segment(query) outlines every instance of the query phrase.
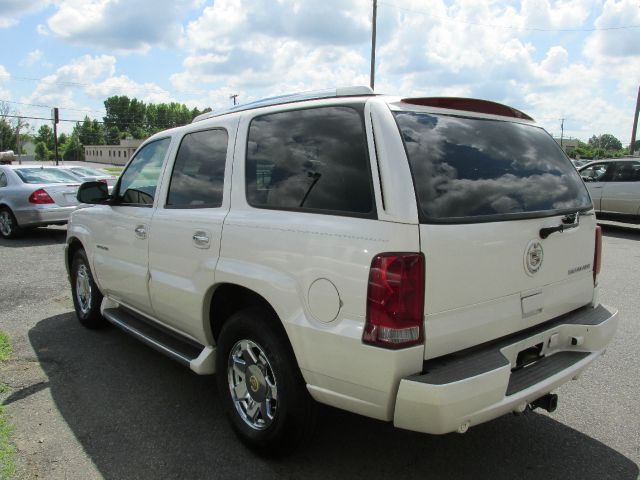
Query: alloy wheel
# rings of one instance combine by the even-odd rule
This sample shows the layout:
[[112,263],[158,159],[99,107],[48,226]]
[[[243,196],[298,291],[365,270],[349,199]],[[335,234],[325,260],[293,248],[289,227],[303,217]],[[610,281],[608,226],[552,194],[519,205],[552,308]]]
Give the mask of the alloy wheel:
[[228,384],[234,406],[242,419],[248,426],[256,430],[264,430],[272,424],[277,413],[278,401],[276,377],[269,361],[263,349],[256,343],[246,338],[237,342],[230,351],[228,362]]

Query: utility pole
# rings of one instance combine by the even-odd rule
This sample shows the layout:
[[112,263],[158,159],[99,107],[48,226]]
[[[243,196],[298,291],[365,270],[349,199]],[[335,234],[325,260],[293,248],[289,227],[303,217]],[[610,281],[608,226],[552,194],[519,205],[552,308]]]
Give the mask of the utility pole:
[[240,95],[236,94],[231,94],[229,98],[233,100],[233,104],[234,106],[237,105],[237,97]]
[[629,147],[630,155],[633,155],[634,153],[636,138],[638,119],[640,112],[640,88],[639,86],[635,111],[633,124],[632,131],[631,142]]
[[373,0],[373,5],[372,28],[372,37],[371,56],[370,79],[370,86],[372,90],[374,89],[375,77],[375,60],[376,38],[376,34],[377,12],[377,0]]
[[59,111],[57,107],[54,107],[52,110],[54,136],[54,151],[56,166],[60,165],[59,164],[58,153],[58,144],[57,129],[57,125],[59,122]]
[[561,149],[563,149],[564,151],[563,144],[563,140],[564,122],[565,118],[562,118],[561,121],[561,134],[560,143]]
[[20,134],[21,118],[18,118],[18,121],[16,127],[16,147],[18,159],[18,164],[21,164],[21,157],[20,152],[21,148],[20,141]]

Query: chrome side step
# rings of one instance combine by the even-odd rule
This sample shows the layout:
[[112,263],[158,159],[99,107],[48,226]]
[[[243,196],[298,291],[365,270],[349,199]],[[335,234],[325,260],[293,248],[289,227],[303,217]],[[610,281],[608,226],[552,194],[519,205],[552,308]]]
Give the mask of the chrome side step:
[[214,373],[215,367],[213,361],[215,352],[214,348],[199,344],[188,338],[182,336],[159,325],[154,324],[136,313],[121,306],[116,308],[102,308],[102,315],[111,323],[157,351],[190,368],[200,374]]

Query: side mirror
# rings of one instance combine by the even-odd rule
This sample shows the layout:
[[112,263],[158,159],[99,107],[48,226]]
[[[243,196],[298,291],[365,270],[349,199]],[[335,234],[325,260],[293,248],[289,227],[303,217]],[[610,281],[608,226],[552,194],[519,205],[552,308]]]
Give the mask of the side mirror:
[[85,182],[79,187],[77,194],[77,198],[79,202],[87,204],[99,204],[103,203],[110,198],[107,184],[99,181],[91,181]]

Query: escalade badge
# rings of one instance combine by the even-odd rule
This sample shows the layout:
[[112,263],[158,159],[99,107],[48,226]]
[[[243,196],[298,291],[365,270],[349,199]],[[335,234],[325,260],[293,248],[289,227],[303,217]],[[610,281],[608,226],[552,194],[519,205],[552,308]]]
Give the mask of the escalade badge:
[[538,272],[542,264],[544,255],[542,245],[538,240],[532,240],[528,245],[525,251],[524,260],[525,270],[528,275],[532,276]]

